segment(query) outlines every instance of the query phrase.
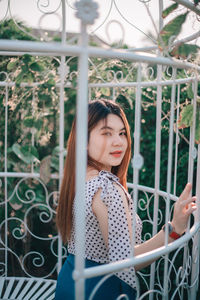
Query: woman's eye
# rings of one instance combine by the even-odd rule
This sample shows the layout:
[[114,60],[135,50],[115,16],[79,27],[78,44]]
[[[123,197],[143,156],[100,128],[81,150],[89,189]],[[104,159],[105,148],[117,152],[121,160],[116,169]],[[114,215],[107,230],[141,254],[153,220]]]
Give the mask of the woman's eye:
[[120,135],[125,136],[127,135],[126,132],[121,132]]
[[110,136],[112,134],[109,132],[104,132],[103,135]]

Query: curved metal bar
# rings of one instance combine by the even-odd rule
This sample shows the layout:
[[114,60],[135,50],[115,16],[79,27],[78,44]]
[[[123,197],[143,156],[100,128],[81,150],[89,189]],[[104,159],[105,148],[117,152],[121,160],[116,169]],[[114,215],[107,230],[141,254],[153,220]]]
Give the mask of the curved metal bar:
[[78,272],[74,273],[73,276],[74,279],[77,279],[83,276],[85,277],[83,278],[90,278],[94,276],[98,276],[112,272],[114,272],[122,270],[131,266],[133,266],[138,265],[157,258],[168,253],[169,253],[188,241],[197,233],[200,228],[200,223],[196,223],[190,230],[189,232],[188,232],[180,238],[172,243],[171,243],[166,246],[161,247],[153,251],[151,251],[145,254],[139,255],[136,257],[127,259],[123,261],[111,263],[109,265],[103,265],[101,266],[84,269],[83,274],[81,274]]
[[[24,51],[30,53],[37,51],[42,52],[57,53],[58,56],[63,54],[67,56],[70,55],[75,55],[79,56],[83,52],[87,53],[89,57],[94,57],[115,58],[122,59],[130,61],[141,62],[152,63],[169,66],[173,66],[179,68],[187,69],[191,69],[200,71],[200,67],[191,63],[182,62],[176,59],[173,59],[161,57],[157,57],[143,56],[128,52],[124,51],[120,51],[108,49],[104,49],[96,47],[91,47],[85,48],[81,46],[67,45],[63,45],[60,43],[33,42],[29,41],[19,41],[5,40],[1,40],[0,46],[0,50],[9,51]],[[6,51],[4,55],[7,55]]]
[[[122,82],[116,81],[106,82],[104,81],[106,80],[102,79],[103,82],[99,83],[89,83],[88,86],[89,88],[108,87],[112,88],[117,87],[127,87],[125,88],[131,87],[135,87],[137,86],[137,82],[131,82],[120,81]],[[174,81],[172,80],[164,80],[158,81],[154,80],[156,81],[145,81],[141,82],[141,87],[151,87],[155,86],[155,88],[158,84],[162,86],[171,85],[172,85]],[[186,78],[180,79],[176,79],[175,82],[177,84],[184,84],[188,83],[193,82],[195,81],[196,77],[191,76]],[[21,83],[20,86],[23,87],[36,87],[40,85],[39,83],[31,83],[33,84],[27,83]],[[2,81],[1,83],[0,81],[0,86],[6,86],[11,87],[15,86],[15,82],[10,82]],[[69,88],[73,86],[67,82],[64,86]],[[22,174],[24,173],[19,173],[13,172],[10,174]],[[58,83],[54,86],[59,87],[60,87],[60,83]],[[4,172],[0,172],[0,176],[3,176]],[[32,176],[37,176],[35,172]],[[200,79],[200,75],[198,78]]]

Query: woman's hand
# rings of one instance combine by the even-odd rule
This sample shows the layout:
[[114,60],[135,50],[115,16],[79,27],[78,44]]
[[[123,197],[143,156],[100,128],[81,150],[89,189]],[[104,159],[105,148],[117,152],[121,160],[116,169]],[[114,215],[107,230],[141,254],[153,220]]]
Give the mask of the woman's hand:
[[174,228],[175,232],[176,232],[181,235],[182,234],[184,233],[187,227],[188,220],[190,215],[197,209],[196,205],[195,200],[196,202],[196,197],[191,197],[191,193],[192,185],[191,183],[188,183],[185,187],[182,193],[179,198],[175,204],[174,209],[173,218],[171,223]]

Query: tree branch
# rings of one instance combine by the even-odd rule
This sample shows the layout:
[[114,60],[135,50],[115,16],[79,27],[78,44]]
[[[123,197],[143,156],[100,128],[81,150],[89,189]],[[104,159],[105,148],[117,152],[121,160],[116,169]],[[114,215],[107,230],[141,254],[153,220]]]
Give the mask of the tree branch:
[[200,15],[200,9],[199,9],[193,4],[189,1],[187,0],[172,0],[175,2],[182,5],[196,13],[198,15]]

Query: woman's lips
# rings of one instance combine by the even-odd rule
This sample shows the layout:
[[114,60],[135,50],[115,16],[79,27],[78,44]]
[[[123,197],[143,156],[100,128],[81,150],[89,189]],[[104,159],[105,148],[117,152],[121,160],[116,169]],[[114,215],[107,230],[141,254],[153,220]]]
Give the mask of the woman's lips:
[[116,151],[109,153],[113,156],[117,158],[121,156],[122,155],[122,151]]

